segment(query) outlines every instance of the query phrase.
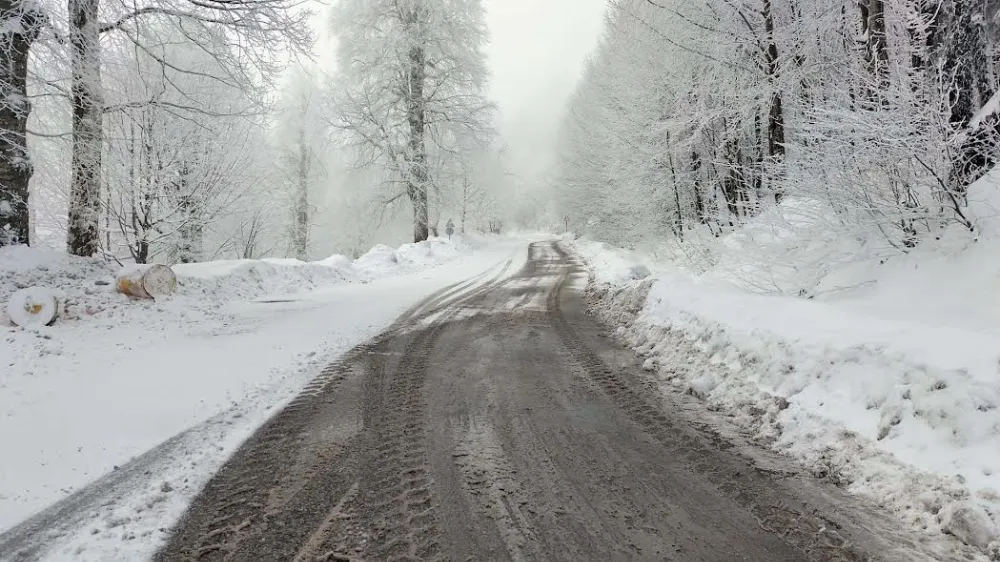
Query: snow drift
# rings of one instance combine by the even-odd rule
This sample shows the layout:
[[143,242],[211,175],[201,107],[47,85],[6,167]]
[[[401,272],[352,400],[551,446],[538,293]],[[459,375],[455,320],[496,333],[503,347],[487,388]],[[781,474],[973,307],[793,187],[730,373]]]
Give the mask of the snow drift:
[[[353,262],[339,254],[317,262],[305,262],[292,259],[228,260],[171,266],[178,277],[178,296],[170,299],[183,301],[182,307],[192,311],[216,308],[220,302],[254,299],[273,294],[296,294],[337,283],[369,281],[389,274],[405,272],[447,261],[459,255],[460,247],[445,239],[433,239],[417,244],[406,244],[397,249],[379,245]],[[130,311],[144,313],[154,310],[163,314],[163,304],[137,302],[118,293],[114,282],[122,266],[100,259],[77,258],[51,250],[15,246],[0,248],[0,303],[6,303],[15,291],[33,286],[46,287],[58,296],[66,311],[61,320],[73,322],[93,317],[131,316]],[[0,317],[0,326],[9,325],[9,319]]]

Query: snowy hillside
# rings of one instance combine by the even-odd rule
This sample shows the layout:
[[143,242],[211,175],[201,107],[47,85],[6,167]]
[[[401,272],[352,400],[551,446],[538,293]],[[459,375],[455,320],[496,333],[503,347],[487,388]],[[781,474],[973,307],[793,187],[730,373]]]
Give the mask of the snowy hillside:
[[[644,366],[657,374],[665,390],[690,392],[728,413],[761,440],[805,463],[815,474],[869,496],[929,533],[945,531],[997,555],[1000,542],[1000,373],[1000,222],[995,219],[1000,200],[1000,173],[995,172],[970,189],[970,211],[976,222],[978,240],[963,229],[951,229],[909,253],[890,259],[871,256],[862,243],[815,239],[801,201],[792,200],[724,238],[711,250],[717,266],[692,272],[687,259],[665,260],[582,240],[575,243],[594,268],[596,307],[647,360]],[[634,264],[650,266],[653,278],[636,280]],[[959,519],[972,516],[976,533],[962,531]]]

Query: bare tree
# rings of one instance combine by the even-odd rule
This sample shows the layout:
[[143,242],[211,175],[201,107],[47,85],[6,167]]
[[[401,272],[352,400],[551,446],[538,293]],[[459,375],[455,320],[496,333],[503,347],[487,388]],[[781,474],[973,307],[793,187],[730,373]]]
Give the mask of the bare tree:
[[395,188],[386,200],[391,202],[405,196],[413,206],[414,241],[426,240],[430,230],[430,205],[435,187],[430,162],[440,159],[433,154],[451,150],[453,137],[447,130],[460,129],[475,136],[487,130],[493,106],[485,100],[486,73],[483,49],[487,36],[482,0],[345,0],[339,5],[335,19],[340,41],[339,55],[342,79],[335,97],[337,116],[333,125],[345,134],[348,145],[357,151],[359,166],[380,165],[395,178]]
[[[105,251],[113,253],[124,246],[135,261],[145,263],[155,255],[172,262],[199,262],[205,254],[205,239],[214,220],[232,211],[235,204],[248,195],[249,189],[267,165],[259,162],[263,149],[254,148],[253,137],[263,135],[263,126],[246,117],[239,108],[255,105],[252,95],[213,78],[224,70],[213,56],[190,50],[191,45],[180,40],[151,57],[145,50],[134,50],[133,54],[118,53],[123,59],[114,77],[117,88],[110,89],[109,106],[116,109],[105,112],[104,189],[102,209],[114,231],[105,234]],[[172,51],[174,59],[182,55],[190,69],[198,69],[199,73],[177,72],[162,64]],[[200,109],[196,112],[188,111],[183,104],[193,104]],[[133,99],[147,100],[142,103],[128,103]]]
[[328,139],[328,131],[323,118],[320,91],[316,78],[305,67],[294,72],[285,90],[285,95],[282,101],[275,141],[277,145],[280,172],[289,186],[291,214],[290,241],[292,254],[305,261],[309,255],[314,206],[311,195],[325,171],[322,158]]
[[[86,256],[97,252],[99,243],[102,155],[104,143],[103,116],[106,110],[102,79],[102,34],[117,34],[167,67],[179,72],[197,73],[196,69],[185,68],[183,62],[164,58],[146,39],[142,31],[152,21],[171,27],[188,41],[214,57],[225,71],[211,78],[245,90],[255,88],[282,66],[281,61],[289,55],[303,50],[312,43],[308,23],[309,12],[300,8],[296,0],[151,0],[145,3],[125,3],[102,7],[99,0],[69,0],[69,38],[72,66],[71,89],[73,112],[72,182],[69,213],[68,246],[72,253]],[[99,21],[101,14],[111,14],[111,21]],[[140,104],[151,100],[135,100]]]

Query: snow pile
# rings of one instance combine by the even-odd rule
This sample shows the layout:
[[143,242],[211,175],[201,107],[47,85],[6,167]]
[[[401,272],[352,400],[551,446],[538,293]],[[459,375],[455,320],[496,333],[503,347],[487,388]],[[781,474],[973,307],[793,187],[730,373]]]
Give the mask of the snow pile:
[[835,218],[836,214],[825,204],[814,200],[788,198],[781,205],[768,208],[737,230],[707,243],[703,240],[701,244],[710,255],[704,277],[727,281],[753,292],[790,295],[813,294],[818,284],[831,273],[857,261],[863,256],[872,256],[875,260],[893,251],[886,246],[863,242],[842,231]]
[[196,294],[215,297],[220,300],[241,299],[251,299],[274,293],[295,294],[328,285],[357,280],[360,275],[349,267],[328,266],[328,261],[309,263],[296,260],[265,260],[239,260],[177,265],[173,267],[178,277],[180,294]]
[[390,272],[409,271],[436,263],[453,259],[459,252],[458,246],[449,240],[441,238],[432,238],[426,241],[418,243],[405,244],[394,250],[388,246],[380,245],[376,246],[353,262],[353,268],[361,273],[362,277],[369,277],[383,275]]
[[[578,248],[587,248],[586,255],[593,270],[600,276],[599,281],[603,283],[620,284],[648,277],[651,273],[648,267],[640,263],[638,257],[623,250],[616,250],[602,243],[583,240],[575,241]],[[563,238],[565,242],[571,238]]]
[[[112,295],[110,289],[119,266],[96,259],[70,259],[65,254],[55,251],[29,248],[25,246],[0,247],[0,311],[4,309],[15,292],[31,287],[44,287],[52,291],[62,302],[61,319],[70,321],[97,314],[123,299]],[[5,313],[0,313],[0,327],[9,326],[10,322]]]
[[[770,254],[783,247],[788,255],[824,251],[837,258],[817,277],[809,266],[767,272],[736,252],[726,270],[720,264],[699,276],[671,263],[659,263],[584,240],[574,244],[595,270],[590,294],[595,309],[645,359],[645,368],[655,373],[664,391],[685,391],[730,414],[761,441],[800,460],[817,475],[873,498],[905,520],[931,533],[945,532],[987,551],[1000,553],[1000,222],[990,219],[993,206],[987,203],[1000,199],[995,175],[971,190],[981,203],[974,207],[981,237],[975,243],[966,231],[951,230],[910,254],[889,260],[866,257],[860,244],[799,240],[802,230],[762,232],[761,224],[733,234],[727,244],[752,238]],[[654,269],[655,278],[630,280],[630,268],[644,261]],[[798,286],[801,298],[774,293],[794,293]],[[848,252],[851,244],[862,254]],[[769,288],[761,280],[775,280]]]
[[402,245],[396,252],[398,262],[402,264],[410,264],[418,266],[422,266],[439,261],[453,258],[456,254],[457,250],[454,244],[446,239],[438,238],[433,238],[422,243]]
[[[369,281],[387,275],[407,272],[449,261],[466,249],[444,239],[433,239],[419,244],[406,244],[395,250],[387,246],[377,246],[354,262],[344,256],[335,255],[316,263],[291,259],[229,260],[171,266],[179,278],[177,295],[160,303],[136,301],[118,293],[115,287],[115,277],[122,268],[117,264],[98,259],[77,258],[58,252],[21,246],[0,248],[0,304],[4,306],[16,291],[33,286],[43,287],[55,293],[61,304],[60,321],[73,322],[90,318],[124,317],[131,322],[154,311],[162,315],[164,307],[185,309],[190,313],[213,314],[221,302],[248,300],[276,294],[293,295],[340,283]],[[0,326],[10,326],[9,318],[0,306]]]
[[346,256],[337,254],[336,254],[316,263],[338,269],[349,269],[352,265],[352,260]]
[[408,272],[446,262],[458,256],[462,248],[447,239],[433,238],[420,243],[405,244],[396,249],[383,245],[377,245],[353,262],[343,255],[334,255],[318,262],[305,262],[294,259],[272,259],[223,261],[173,266],[180,280],[182,292],[233,295],[245,300],[271,294],[296,294],[324,286],[343,282],[372,280],[386,275]]
[[400,264],[397,256],[395,250],[385,245],[377,245],[353,262],[355,268],[377,274],[392,271],[398,269]]

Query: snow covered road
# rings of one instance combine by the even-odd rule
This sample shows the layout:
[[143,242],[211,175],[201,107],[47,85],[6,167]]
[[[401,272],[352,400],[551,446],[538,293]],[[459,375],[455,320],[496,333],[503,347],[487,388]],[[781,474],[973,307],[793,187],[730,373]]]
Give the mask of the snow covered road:
[[773,455],[753,449],[685,397],[660,397],[629,351],[615,344],[585,311],[583,265],[557,243],[533,243],[526,266],[510,275],[493,275],[477,289],[442,296],[371,341],[355,348],[251,437],[205,487],[155,560],[300,561],[335,560],[534,560],[833,561],[879,560],[904,562],[967,560],[962,549],[919,540],[884,516]]
[[159,330],[134,331],[105,324],[68,331],[38,332],[37,374],[28,373],[0,397],[2,468],[0,472],[0,529],[11,526],[62,498],[62,502],[0,536],[0,560],[15,551],[35,552],[44,543],[49,560],[133,560],[147,557],[168,526],[217,467],[264,419],[287,402],[339,354],[378,333],[408,309],[443,288],[473,277],[479,282],[507,264],[525,260],[524,242],[499,243],[432,269],[378,279],[368,283],[349,283],[292,295],[273,294],[250,301],[225,302],[219,323],[192,322]]

